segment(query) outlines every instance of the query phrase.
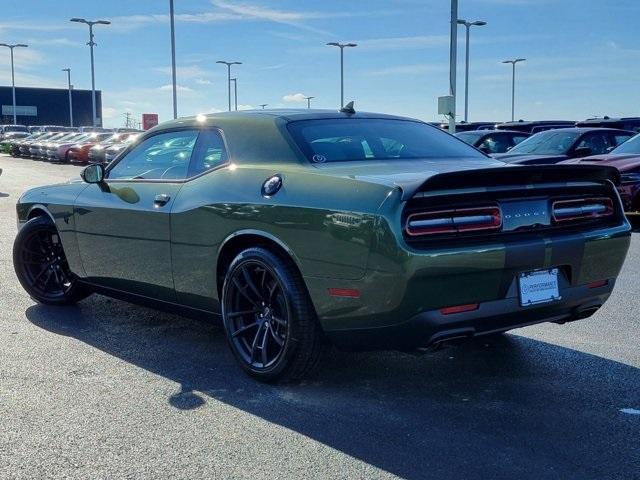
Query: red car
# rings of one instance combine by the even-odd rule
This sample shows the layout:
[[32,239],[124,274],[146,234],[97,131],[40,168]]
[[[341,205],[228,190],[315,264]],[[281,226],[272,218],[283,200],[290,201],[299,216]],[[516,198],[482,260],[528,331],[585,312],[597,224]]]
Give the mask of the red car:
[[594,164],[610,166],[617,168],[621,175],[621,184],[618,189],[624,205],[626,212],[640,212],[640,133],[624,143],[612,150],[610,153],[577,159],[568,160],[560,163],[581,164]]
[[90,149],[96,144],[113,136],[113,132],[98,132],[94,133],[91,133],[89,137],[85,139],[81,142],[77,143],[68,149],[67,154],[69,161],[75,163],[88,163],[88,154]]

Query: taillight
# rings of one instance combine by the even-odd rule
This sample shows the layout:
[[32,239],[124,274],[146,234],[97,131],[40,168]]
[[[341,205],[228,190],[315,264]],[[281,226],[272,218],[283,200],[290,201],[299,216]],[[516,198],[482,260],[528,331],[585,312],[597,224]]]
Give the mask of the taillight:
[[613,201],[609,198],[603,197],[601,198],[591,198],[567,200],[561,200],[553,202],[552,209],[552,215],[554,222],[558,223],[575,221],[588,220],[610,216],[614,214]]
[[496,231],[501,229],[502,225],[502,215],[499,207],[495,206],[463,208],[444,210],[420,212],[410,214],[407,219],[405,230],[409,236],[415,236],[441,234],[450,234],[480,231]]

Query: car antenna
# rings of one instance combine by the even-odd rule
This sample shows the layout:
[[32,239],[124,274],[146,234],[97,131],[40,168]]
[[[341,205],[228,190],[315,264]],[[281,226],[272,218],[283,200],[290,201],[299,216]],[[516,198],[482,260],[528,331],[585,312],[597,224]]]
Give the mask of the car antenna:
[[347,105],[343,106],[340,110],[341,113],[343,113],[351,115],[355,114],[356,112],[354,108],[354,101],[350,101]]

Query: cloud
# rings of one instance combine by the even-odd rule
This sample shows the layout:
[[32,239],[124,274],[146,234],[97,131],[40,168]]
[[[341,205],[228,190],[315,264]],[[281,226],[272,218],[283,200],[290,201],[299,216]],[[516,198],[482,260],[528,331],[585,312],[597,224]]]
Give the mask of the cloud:
[[210,85],[214,83],[211,80],[202,78],[197,78],[194,80],[195,84],[202,85]]
[[255,107],[251,105],[247,104],[238,104],[238,110],[251,110],[255,109]]
[[116,108],[112,107],[103,107],[102,110],[102,116],[104,120],[112,119],[118,116],[118,112]]
[[[192,65],[182,66],[178,65],[176,68],[176,75],[181,78],[187,79],[200,78],[205,78],[211,76],[212,72],[205,70],[197,65]],[[171,75],[171,66],[162,66],[153,68],[154,71],[162,74]]]
[[[178,92],[193,92],[193,89],[190,88],[185,86],[179,85],[177,85],[176,88]],[[161,91],[172,91],[172,84],[167,84],[159,87],[157,89]]]
[[294,94],[289,94],[282,97],[282,98],[284,102],[293,103],[302,102],[306,101],[306,97],[307,96],[302,93],[298,93]]

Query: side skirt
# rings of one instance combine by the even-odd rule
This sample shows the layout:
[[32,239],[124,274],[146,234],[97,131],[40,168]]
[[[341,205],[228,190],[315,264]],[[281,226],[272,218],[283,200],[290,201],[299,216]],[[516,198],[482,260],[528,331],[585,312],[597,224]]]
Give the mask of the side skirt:
[[98,285],[82,280],[79,282],[93,292],[105,296],[170,313],[201,320],[216,321],[220,321],[222,317],[221,313],[198,309],[175,303],[159,300],[149,297]]

